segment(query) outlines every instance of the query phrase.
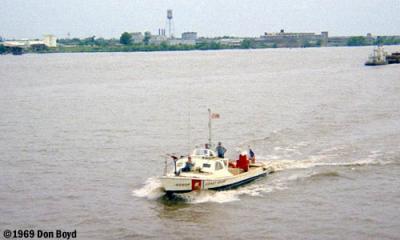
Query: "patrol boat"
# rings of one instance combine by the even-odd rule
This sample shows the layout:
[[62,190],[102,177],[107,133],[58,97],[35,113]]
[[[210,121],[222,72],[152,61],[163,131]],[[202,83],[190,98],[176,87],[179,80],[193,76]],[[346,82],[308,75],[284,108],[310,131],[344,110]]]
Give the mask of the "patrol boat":
[[[175,193],[184,193],[199,190],[222,190],[234,188],[249,182],[273,172],[273,168],[263,163],[250,162],[247,158],[246,152],[239,155],[239,159],[235,161],[230,160],[227,158],[218,158],[213,150],[204,148],[196,148],[190,156],[178,158],[174,157],[174,170],[171,174],[166,172],[160,179],[164,190],[168,195]],[[186,162],[191,162],[192,166],[189,171],[185,171]]]
[[[238,160],[231,160],[227,158],[219,158],[213,150],[205,148],[197,148],[188,156],[183,156],[179,158],[172,156],[174,163],[174,171],[169,173],[167,169],[168,161],[165,161],[164,175],[160,179],[164,191],[169,195],[176,193],[183,193],[201,190],[221,190],[234,188],[268,174],[274,172],[273,168],[263,163],[256,163],[255,158],[248,160],[246,152],[240,154]],[[209,116],[209,142],[206,146],[212,147],[211,132],[211,120],[219,118],[219,114],[213,113],[208,108]]]

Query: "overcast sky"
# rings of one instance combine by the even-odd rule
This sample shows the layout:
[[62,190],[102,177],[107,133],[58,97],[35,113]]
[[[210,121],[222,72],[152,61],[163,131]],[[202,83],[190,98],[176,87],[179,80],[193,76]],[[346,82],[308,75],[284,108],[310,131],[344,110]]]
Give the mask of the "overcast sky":
[[7,38],[41,38],[43,34],[53,34],[60,38],[66,37],[69,32],[71,37],[85,37],[94,35],[98,37],[119,37],[122,32],[150,31],[154,33],[158,32],[158,28],[166,28],[166,9],[173,8],[175,35],[179,36],[181,32],[190,31],[196,31],[201,36],[221,36],[225,35],[244,36],[259,36],[266,32],[276,32],[283,28],[288,32],[314,32],[329,31],[329,35],[364,35],[369,32],[375,35],[400,35],[400,0],[240,0],[105,0],[0,0],[0,36]]

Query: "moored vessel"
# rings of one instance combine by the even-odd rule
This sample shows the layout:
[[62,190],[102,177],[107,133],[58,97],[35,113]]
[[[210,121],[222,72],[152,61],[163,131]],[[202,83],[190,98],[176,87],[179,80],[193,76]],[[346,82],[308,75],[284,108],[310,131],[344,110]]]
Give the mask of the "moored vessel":
[[400,52],[395,52],[391,54],[386,57],[388,64],[399,64],[400,62]]
[[386,58],[387,54],[381,46],[377,46],[373,51],[373,52],[369,57],[365,64],[367,66],[371,66],[384,65],[388,64],[388,63]]

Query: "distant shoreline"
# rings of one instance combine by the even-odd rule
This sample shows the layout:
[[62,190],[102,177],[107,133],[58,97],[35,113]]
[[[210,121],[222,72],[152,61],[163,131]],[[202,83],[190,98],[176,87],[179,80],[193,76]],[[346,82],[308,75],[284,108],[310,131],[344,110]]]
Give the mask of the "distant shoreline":
[[[34,48],[20,48],[15,54],[12,49],[0,49],[0,55],[11,54],[19,55],[28,53],[31,54],[38,54],[61,53],[100,53],[105,52],[109,53],[138,52],[163,52],[186,51],[197,51],[220,50],[235,50],[258,49],[280,49],[303,48],[315,48],[338,47],[351,47],[374,46],[369,44],[352,46],[347,45],[339,46],[312,46],[290,47],[262,46],[264,47],[235,47],[224,45],[219,44],[215,45],[205,45],[201,46],[187,45],[174,45],[170,46],[160,45],[131,45],[99,46],[85,45],[73,46],[69,45],[65,46],[59,46],[51,48],[36,49]],[[382,46],[400,46],[400,44],[388,44]]]
[[0,54],[9,54],[20,55],[26,53],[66,53],[115,52],[140,52],[173,51],[212,50],[237,49],[258,49],[281,48],[304,48],[327,47],[362,46],[385,45],[400,45],[400,36],[372,36],[370,33],[365,36],[337,36],[329,37],[328,32],[321,32],[321,34],[309,33],[299,32],[301,33],[286,32],[282,29],[277,33],[266,33],[259,37],[246,37],[242,38],[231,36],[216,37],[212,38],[202,37],[198,38],[196,32],[187,32],[183,33],[181,38],[168,37],[160,31],[158,35],[153,35],[149,32],[141,33],[142,32],[130,33],[126,32],[122,33],[119,39],[115,38],[107,39],[94,36],[83,38],[64,38],[58,39],[53,35],[45,35],[43,40],[36,39],[30,40],[5,40],[0,37]]

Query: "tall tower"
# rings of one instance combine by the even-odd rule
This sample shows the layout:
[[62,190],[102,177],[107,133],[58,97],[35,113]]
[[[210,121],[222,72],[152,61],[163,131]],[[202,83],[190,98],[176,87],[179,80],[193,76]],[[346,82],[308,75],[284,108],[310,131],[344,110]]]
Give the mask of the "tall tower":
[[173,38],[173,14],[172,9],[168,9],[167,12],[168,29],[169,31],[169,38]]

